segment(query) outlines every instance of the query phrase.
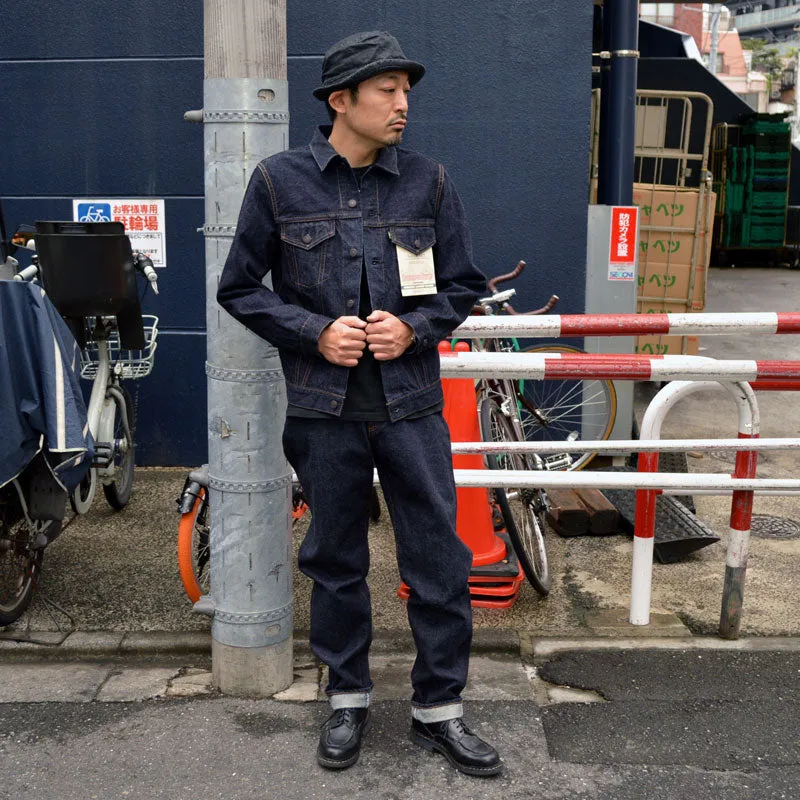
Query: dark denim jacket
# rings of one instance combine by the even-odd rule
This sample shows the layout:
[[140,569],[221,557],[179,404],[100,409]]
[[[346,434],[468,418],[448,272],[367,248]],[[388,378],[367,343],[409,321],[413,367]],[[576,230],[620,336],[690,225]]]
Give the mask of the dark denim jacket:
[[[381,363],[381,373],[390,419],[395,421],[442,401],[437,344],[462,322],[486,284],[483,276],[473,264],[469,232],[462,204],[442,165],[402,148],[385,147],[359,186],[347,161],[326,140],[330,129],[319,128],[309,146],[282,152],[262,161],[252,175],[242,206],[235,235],[220,281],[217,300],[235,318],[279,349],[290,404],[339,416],[346,393],[349,369],[327,362],[318,351],[318,339],[323,329],[339,316],[357,314],[363,261],[366,269],[372,307],[390,312],[411,326],[417,341],[397,359]],[[401,294],[395,244],[417,254],[433,246],[438,293],[404,298]],[[261,283],[268,271],[272,278],[272,291]]]

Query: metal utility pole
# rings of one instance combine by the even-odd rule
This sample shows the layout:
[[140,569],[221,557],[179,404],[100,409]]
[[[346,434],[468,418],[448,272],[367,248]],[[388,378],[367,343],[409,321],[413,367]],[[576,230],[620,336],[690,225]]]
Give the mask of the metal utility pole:
[[212,669],[214,684],[225,694],[267,696],[286,688],[292,681],[292,621],[291,475],[280,442],[286,404],[285,389],[277,351],[228,315],[216,302],[217,285],[233,237],[243,194],[258,161],[288,146],[288,97],[285,0],[204,0],[204,109],[205,208],[209,475],[211,523],[211,597],[200,601],[198,612],[212,614]]
[[710,42],[709,65],[709,69],[712,74],[716,74],[717,70],[717,56],[719,37],[719,23],[721,11],[721,3],[714,3],[711,10],[710,27]]
[[609,205],[631,205],[633,188],[636,102],[638,51],[638,0],[603,0],[603,48],[608,43],[610,54],[610,68],[603,80],[601,92],[607,96],[601,99],[600,140],[600,157],[598,191],[598,203]]

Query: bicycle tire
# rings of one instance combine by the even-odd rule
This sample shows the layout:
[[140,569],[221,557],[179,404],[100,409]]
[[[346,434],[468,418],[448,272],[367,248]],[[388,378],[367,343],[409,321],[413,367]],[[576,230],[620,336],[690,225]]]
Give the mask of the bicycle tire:
[[[495,488],[491,490],[504,522],[505,528],[526,578],[540,595],[547,596],[550,590],[551,578],[544,536],[546,527],[545,517],[546,503],[543,491],[538,489]],[[480,400],[478,412],[481,437],[486,442],[519,441],[519,437],[496,401],[490,397],[484,397]],[[509,454],[498,456],[489,453],[484,458],[489,469],[510,469],[527,470],[530,463],[523,455]]]
[[195,604],[202,595],[209,593],[210,563],[210,531],[207,518],[208,508],[206,488],[201,488],[190,511],[180,516],[177,547],[179,571],[184,590],[191,601]]
[[[30,605],[43,562],[43,548],[34,551],[32,545],[37,533],[28,529],[24,517],[20,517],[10,524],[0,519],[0,627],[10,625],[20,618]],[[62,524],[56,522],[42,524]]]
[[[589,440],[608,440],[613,429],[617,411],[617,397],[613,382],[609,380],[548,380],[536,381],[527,379],[519,383],[521,418],[526,441],[567,441],[570,437]],[[535,345],[524,349],[525,353],[542,353],[581,354],[586,351],[569,345]],[[595,456],[596,452],[575,454],[564,454],[572,460],[568,470],[584,469]],[[543,420],[534,417],[533,408],[537,409]]]
[[[117,386],[123,397],[131,435],[131,439],[125,452],[114,457],[115,475],[112,481],[103,485],[103,491],[106,499],[110,506],[118,511],[122,510],[129,502],[132,490],[135,460],[134,434],[135,430],[135,413],[130,395],[124,387]],[[125,439],[125,433],[117,397],[114,396],[115,409],[114,424],[114,440]]]

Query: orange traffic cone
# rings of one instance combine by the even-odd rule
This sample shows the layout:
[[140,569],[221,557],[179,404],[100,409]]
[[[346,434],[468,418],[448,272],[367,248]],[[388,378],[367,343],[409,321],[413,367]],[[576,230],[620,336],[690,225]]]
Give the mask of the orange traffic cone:
[[[457,512],[456,525],[458,536],[473,552],[473,566],[469,580],[471,603],[474,607],[507,608],[514,604],[524,576],[515,556],[503,539],[495,533],[492,510],[487,488],[457,488]],[[443,417],[448,424],[452,442],[481,442],[474,382],[470,379],[442,379],[444,401]],[[485,469],[484,458],[479,454],[453,456],[453,466],[457,469]],[[452,352],[451,341],[442,341],[438,347],[440,353]],[[402,582],[397,595],[408,600],[409,588]],[[459,342],[454,346],[457,352],[469,351],[470,347],[467,342]]]
[[[473,567],[495,563],[505,558],[507,545],[495,534],[488,491],[484,488],[457,488],[457,519],[456,524],[458,535],[473,553]],[[477,413],[475,387],[472,379],[443,379],[444,406],[443,415],[450,429],[450,434],[452,442],[475,442],[482,441]],[[453,469],[485,469],[484,458],[481,454],[453,455]],[[469,343],[459,341],[455,346],[456,352],[470,351]]]

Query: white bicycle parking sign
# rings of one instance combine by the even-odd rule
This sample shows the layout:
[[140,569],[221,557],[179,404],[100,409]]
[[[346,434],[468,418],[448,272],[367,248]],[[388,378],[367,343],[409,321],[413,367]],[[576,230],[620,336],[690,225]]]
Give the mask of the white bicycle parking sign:
[[123,199],[81,199],[73,199],[73,219],[82,222],[104,222],[117,221],[122,222],[133,248],[149,256],[157,268],[166,267],[166,245],[164,200],[151,198]]

